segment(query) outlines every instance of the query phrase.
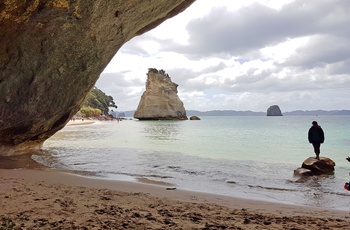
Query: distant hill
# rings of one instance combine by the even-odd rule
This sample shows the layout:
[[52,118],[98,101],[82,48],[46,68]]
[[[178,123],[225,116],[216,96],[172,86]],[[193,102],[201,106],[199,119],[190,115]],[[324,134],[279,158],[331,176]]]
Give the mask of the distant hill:
[[[226,110],[216,110],[203,112],[194,110],[187,110],[187,116],[191,116],[195,115],[198,116],[266,116],[267,112],[242,111]],[[296,111],[286,112],[282,112],[283,116],[319,116],[340,115],[350,115],[350,110],[333,110],[329,111],[321,110],[312,110],[310,111],[298,110]]]
[[207,111],[203,112],[194,110],[186,110],[186,113],[188,117],[193,116],[266,116],[266,112],[262,112],[244,111],[224,110],[217,110]]
[[134,111],[119,111],[121,112],[115,111],[109,113],[111,114],[115,117],[132,117],[134,116],[134,112],[136,111],[132,110]]
[[[208,111],[202,112],[204,111],[190,110],[186,110],[187,115],[188,117],[193,116],[266,116],[266,112],[242,111],[226,110],[216,110]],[[321,110],[295,110],[297,111],[286,112],[282,112],[283,116],[319,116],[340,115],[350,115],[350,110],[333,110],[329,111]],[[135,111],[126,111],[120,112],[116,111],[112,113],[114,114],[113,115],[118,117],[133,117]]]
[[323,116],[328,115],[326,116],[333,115],[350,115],[350,110],[333,110],[329,111],[321,110],[310,110],[312,111],[305,110],[307,111],[301,110],[295,110],[297,111],[286,112],[282,114],[285,116]]

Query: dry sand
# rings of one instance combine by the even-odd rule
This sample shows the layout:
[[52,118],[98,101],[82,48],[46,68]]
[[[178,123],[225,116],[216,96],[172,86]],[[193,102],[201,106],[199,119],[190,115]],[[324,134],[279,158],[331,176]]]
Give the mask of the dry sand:
[[0,229],[296,229],[350,229],[350,217],[349,212],[326,209],[280,204],[185,191],[177,189],[173,190],[166,190],[173,185],[150,184],[148,180],[140,180],[147,183],[138,183],[122,181],[113,181],[89,178],[57,171],[46,169],[28,161],[21,164],[25,169],[12,169],[18,167],[17,162],[22,162],[17,159],[4,160],[4,158],[0,158],[1,166],[8,165],[7,169],[0,169]]

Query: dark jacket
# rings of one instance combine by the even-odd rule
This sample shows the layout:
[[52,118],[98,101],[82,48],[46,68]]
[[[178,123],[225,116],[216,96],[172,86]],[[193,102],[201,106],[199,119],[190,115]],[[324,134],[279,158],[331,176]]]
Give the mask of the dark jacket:
[[323,143],[325,138],[324,135],[324,133],[321,127],[322,126],[312,126],[309,130],[308,135],[308,139],[310,143]]

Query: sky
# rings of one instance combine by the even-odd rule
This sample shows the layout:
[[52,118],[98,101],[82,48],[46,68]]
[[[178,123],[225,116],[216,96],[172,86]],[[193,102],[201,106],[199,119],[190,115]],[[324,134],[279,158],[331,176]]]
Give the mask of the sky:
[[272,105],[278,105],[283,112],[298,110],[333,110],[350,109],[350,0],[246,0],[242,1],[222,0],[198,0],[182,13],[164,22],[156,28],[127,42],[117,53],[102,73],[96,85],[100,89],[112,97],[118,106],[118,111],[136,110],[142,94],[145,90],[148,68],[163,69],[178,86],[178,96],[183,102],[186,110],[208,111],[213,110],[228,110],[265,112]]

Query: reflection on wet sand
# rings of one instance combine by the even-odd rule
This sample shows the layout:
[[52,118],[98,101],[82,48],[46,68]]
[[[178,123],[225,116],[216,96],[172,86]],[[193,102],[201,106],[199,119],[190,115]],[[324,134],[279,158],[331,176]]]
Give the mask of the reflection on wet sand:
[[27,169],[44,169],[46,168],[44,165],[40,164],[34,160],[32,158],[32,154],[22,154],[24,155],[6,156],[0,156],[0,168],[3,169],[20,169],[18,168]]

